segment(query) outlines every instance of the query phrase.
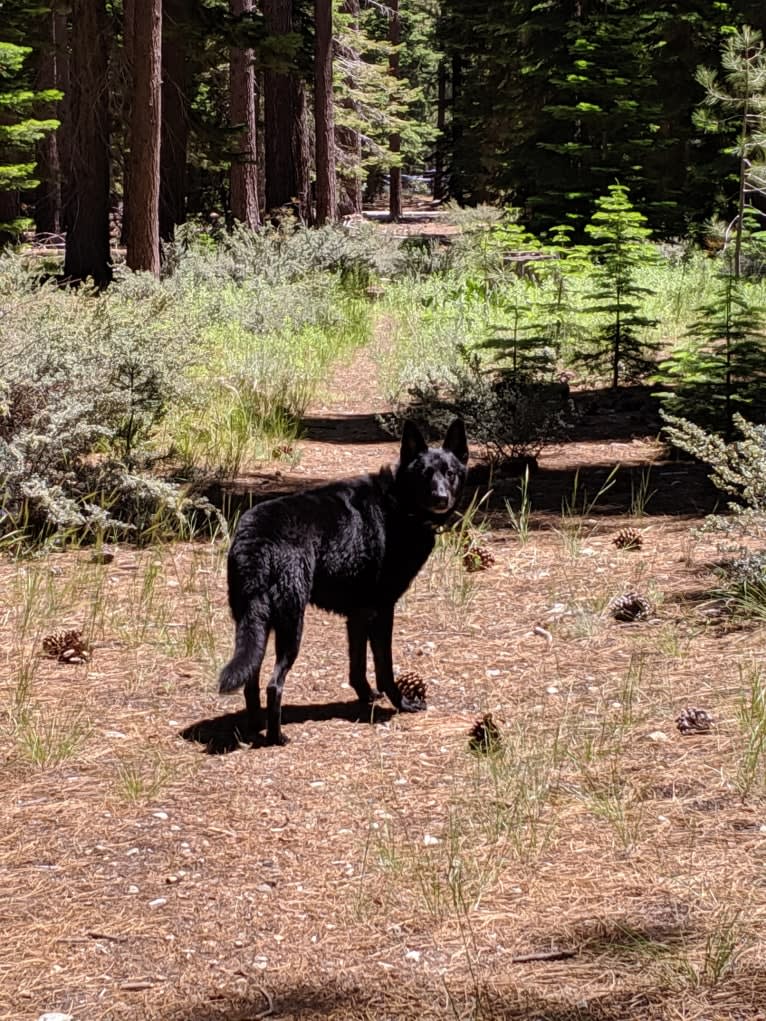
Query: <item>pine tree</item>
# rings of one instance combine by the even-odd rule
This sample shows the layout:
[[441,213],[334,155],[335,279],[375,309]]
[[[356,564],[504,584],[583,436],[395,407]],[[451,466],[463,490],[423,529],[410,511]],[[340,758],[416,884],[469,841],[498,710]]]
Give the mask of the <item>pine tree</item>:
[[315,89],[314,94],[316,153],[316,222],[320,226],[337,219],[337,195],[333,87],[333,0],[315,0],[316,31],[315,36]]
[[66,122],[69,132],[66,149],[64,218],[67,233],[64,272],[69,279],[82,280],[91,277],[98,286],[107,284],[112,278],[109,238],[110,141],[108,104],[103,99],[108,93],[108,73],[111,38],[104,0],[73,0],[70,67],[70,90],[66,100]]
[[696,78],[706,91],[703,105],[697,113],[696,123],[705,131],[720,132],[733,122],[738,125],[738,137],[733,151],[738,159],[738,183],[735,218],[733,222],[734,236],[733,274],[738,278],[742,269],[742,244],[746,208],[753,205],[753,196],[766,193],[766,52],[761,33],[745,25],[741,30],[728,37],[722,49],[721,61],[725,74],[725,85],[719,84],[716,71],[701,66]]
[[660,366],[655,380],[672,388],[659,394],[665,408],[674,415],[687,418],[699,425],[721,432],[728,441],[734,432],[734,417],[737,412],[762,420],[766,409],[766,389],[766,313],[755,303],[751,284],[735,277],[728,264],[718,278],[715,292],[710,299],[696,309],[697,317],[684,339]]
[[61,93],[55,90],[36,91],[29,87],[25,74],[25,61],[32,52],[31,48],[0,41],[0,200],[5,196],[5,209],[0,201],[0,244],[14,239],[31,221],[17,217],[15,197],[19,191],[34,188],[39,183],[35,177],[35,145],[48,133],[56,129],[59,122],[54,118],[42,119],[31,116],[38,106],[61,98]]
[[648,240],[651,231],[645,227],[646,218],[631,205],[626,186],[611,185],[607,194],[596,201],[596,211],[584,230],[597,244],[594,251],[596,260],[593,272],[595,286],[588,296],[590,303],[583,310],[585,314],[608,318],[608,323],[589,339],[588,349],[577,357],[581,363],[598,371],[609,370],[612,387],[617,388],[622,381],[632,381],[644,375],[653,364],[650,355],[655,346],[640,334],[654,323],[640,314],[640,298],[649,291],[636,283],[635,276],[639,267],[655,261],[656,252]]
[[131,269],[148,271],[159,277],[160,267],[159,195],[160,185],[161,65],[162,11],[162,0],[133,0],[134,8],[132,69],[133,73],[133,96],[130,138],[130,185],[126,194],[130,232],[128,238],[126,262]]
[[[399,0],[399,26],[401,41],[398,51],[398,74],[393,74],[388,9],[373,6],[360,10],[358,17],[341,16],[338,21],[340,31],[336,60],[340,73],[335,80],[336,124],[344,136],[347,131],[360,135],[361,148],[353,153],[345,145],[343,157],[343,178],[353,173],[360,179],[367,179],[369,190],[374,193],[378,190],[385,172],[423,159],[437,133],[429,117],[423,90],[414,81],[430,80],[432,64],[435,77],[437,55],[428,46],[434,22],[433,13],[427,10],[427,0]],[[355,159],[360,161],[357,167],[352,166]]]
[[[260,226],[257,161],[257,123],[254,56],[253,49],[234,45],[230,51],[230,120],[232,128],[237,133],[237,137],[230,170],[230,201],[232,218],[253,230]],[[231,13],[235,19],[241,19],[252,13],[254,6],[253,0],[230,0]]]
[[192,79],[191,70],[193,57],[189,26],[187,22],[185,0],[163,0],[161,126],[159,223],[160,236],[163,241],[171,241],[176,226],[184,222],[186,206],[188,180],[187,165],[190,131],[190,91]]
[[[283,61],[281,66],[274,63],[264,71],[265,181],[265,201],[268,211],[291,205],[300,221],[309,222],[311,217],[309,164],[310,160],[307,125],[305,85],[294,64]],[[263,9],[266,30],[276,50],[292,58],[301,41],[291,0],[264,0]]]

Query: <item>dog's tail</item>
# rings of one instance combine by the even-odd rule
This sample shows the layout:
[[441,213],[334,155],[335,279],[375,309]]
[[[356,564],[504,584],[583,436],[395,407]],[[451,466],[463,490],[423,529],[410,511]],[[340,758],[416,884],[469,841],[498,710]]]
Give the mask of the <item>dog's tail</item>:
[[219,676],[218,688],[220,693],[231,692],[255,680],[256,685],[265,651],[269,629],[262,609],[251,604],[236,624],[235,653],[231,660],[224,666]]
[[240,655],[235,655],[230,662],[223,667],[219,676],[218,689],[220,693],[225,693],[234,691],[244,686],[250,677],[252,672],[252,665],[249,660],[245,661]]

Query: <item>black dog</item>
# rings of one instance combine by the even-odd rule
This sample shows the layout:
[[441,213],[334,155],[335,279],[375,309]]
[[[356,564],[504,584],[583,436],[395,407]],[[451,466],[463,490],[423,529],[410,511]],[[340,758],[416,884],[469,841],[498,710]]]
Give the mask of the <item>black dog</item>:
[[[360,700],[368,704],[384,693],[400,711],[420,711],[426,705],[402,697],[395,686],[392,663],[392,637],[394,606],[428,558],[435,543],[435,527],[444,522],[457,503],[465,481],[468,452],[463,422],[456,420],[450,426],[442,448],[429,448],[415,425],[407,421],[403,432],[400,461],[393,470],[385,468],[378,473],[263,502],[244,513],[234,534],[228,558],[229,603],[236,626],[235,654],[220,674],[219,691],[228,692],[244,686],[249,725],[256,733],[260,723],[259,674],[270,629],[275,633],[276,664],[267,688],[267,741],[271,744],[286,744],[281,728],[281,701],[285,678],[299,651],[305,607],[309,603],[346,617],[350,665],[349,679]],[[372,690],[366,678],[367,640],[372,648],[378,692]]]

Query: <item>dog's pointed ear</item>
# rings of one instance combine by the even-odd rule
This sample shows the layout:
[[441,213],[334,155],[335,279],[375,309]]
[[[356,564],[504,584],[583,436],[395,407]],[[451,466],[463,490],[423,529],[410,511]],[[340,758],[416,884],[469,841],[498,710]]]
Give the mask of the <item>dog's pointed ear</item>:
[[417,426],[412,421],[408,420],[404,424],[402,438],[400,457],[401,466],[409,464],[428,449],[427,444]]
[[459,419],[455,419],[449,427],[442,448],[453,453],[463,464],[467,463],[469,455],[464,422]]

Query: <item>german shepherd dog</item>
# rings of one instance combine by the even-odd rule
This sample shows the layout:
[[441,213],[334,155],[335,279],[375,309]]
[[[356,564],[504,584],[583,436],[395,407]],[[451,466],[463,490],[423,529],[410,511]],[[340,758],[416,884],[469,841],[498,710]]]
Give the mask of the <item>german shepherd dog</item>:
[[[349,655],[349,682],[362,703],[371,703],[384,693],[401,712],[425,710],[425,703],[403,697],[395,686],[392,661],[392,635],[395,604],[412,582],[434,548],[436,527],[446,521],[459,499],[465,482],[468,451],[464,423],[456,419],[449,427],[442,448],[429,448],[414,423],[405,422],[398,464],[381,472],[262,502],[243,514],[233,537],[227,564],[229,602],[236,629],[234,656],[219,675],[219,690],[226,693],[244,686],[249,729],[255,734],[260,728],[259,675],[269,633],[274,630],[276,663],[267,688],[267,744],[286,744],[281,727],[281,702],[285,679],[299,652],[305,609],[308,603],[346,617]],[[366,666],[368,640],[373,654],[377,691],[368,684]]]

